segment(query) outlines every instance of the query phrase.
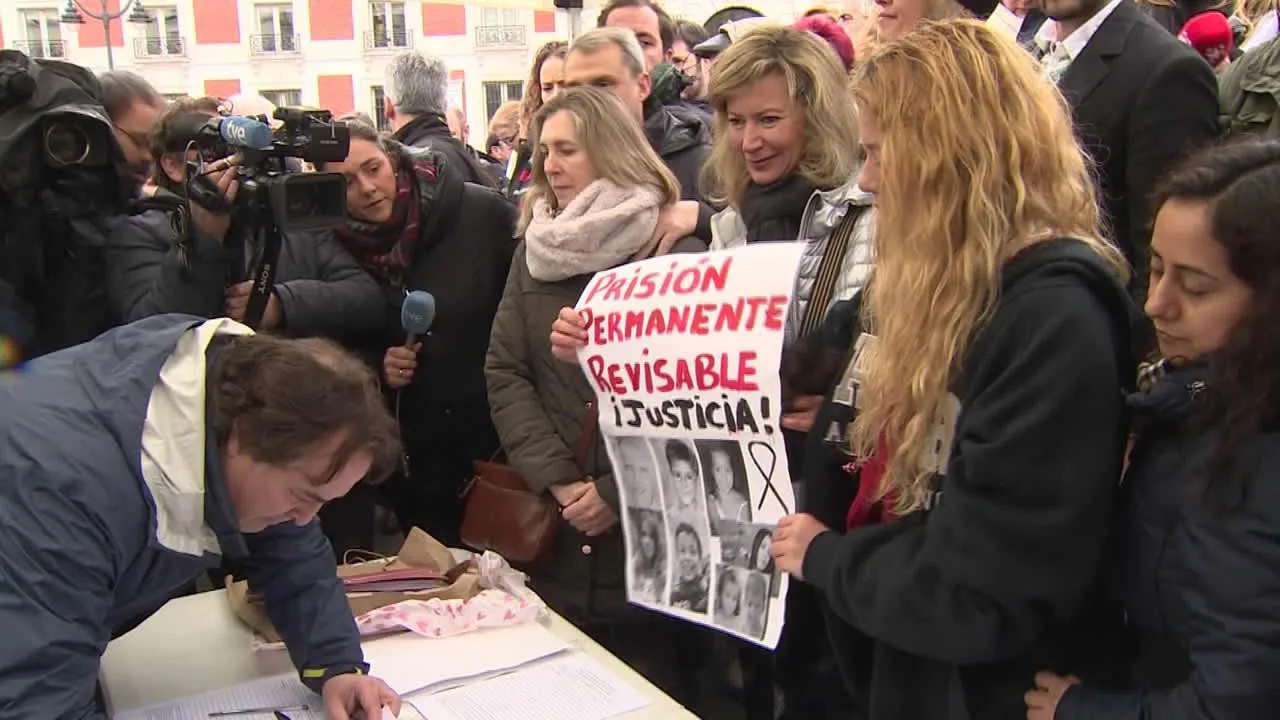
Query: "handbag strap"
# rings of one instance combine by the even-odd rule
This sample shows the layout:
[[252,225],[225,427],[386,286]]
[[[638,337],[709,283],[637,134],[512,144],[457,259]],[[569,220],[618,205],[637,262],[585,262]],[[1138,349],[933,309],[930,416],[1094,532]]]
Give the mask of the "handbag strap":
[[589,457],[595,446],[598,433],[598,409],[596,403],[593,401],[586,404],[587,410],[582,429],[580,433],[575,456],[575,461],[580,471],[586,476]]
[[852,206],[833,230],[822,257],[798,335],[803,338],[818,328],[825,317],[842,270],[849,244],[856,230],[857,222],[865,208],[861,206]]

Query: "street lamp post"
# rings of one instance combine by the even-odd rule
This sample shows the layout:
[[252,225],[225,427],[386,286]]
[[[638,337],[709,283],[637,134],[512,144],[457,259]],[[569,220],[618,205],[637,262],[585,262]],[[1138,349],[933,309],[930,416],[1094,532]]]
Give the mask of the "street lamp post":
[[109,69],[114,69],[114,59],[110,33],[111,22],[129,13],[126,21],[137,24],[150,24],[153,20],[143,7],[141,0],[126,0],[116,12],[110,12],[107,0],[99,0],[100,9],[97,13],[83,6],[79,0],[67,0],[66,6],[60,17],[60,22],[66,24],[83,25],[85,21],[83,14],[102,23]]

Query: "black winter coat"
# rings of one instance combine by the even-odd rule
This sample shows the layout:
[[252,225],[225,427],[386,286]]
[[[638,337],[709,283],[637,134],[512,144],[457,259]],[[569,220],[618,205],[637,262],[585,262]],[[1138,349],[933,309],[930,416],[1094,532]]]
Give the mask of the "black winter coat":
[[1130,397],[1140,428],[1125,482],[1125,512],[1121,515],[1127,539],[1124,574],[1130,693],[1105,693],[1087,684],[1071,688],[1058,704],[1056,720],[1259,720],[1275,718],[1280,704],[1280,530],[1280,432],[1273,430],[1246,440],[1235,455],[1238,463],[1230,479],[1243,489],[1243,504],[1213,511],[1200,501],[1206,464],[1214,450],[1213,432],[1199,428],[1192,413],[1205,386],[1203,367],[1191,366],[1162,377],[1148,392]]
[[[824,599],[835,656],[856,704],[850,716],[890,720],[1021,720],[1027,714],[1023,700],[1037,670],[1052,670],[1100,681],[1116,680],[1108,644],[1119,629],[1120,613],[1107,602],[1105,582],[1126,428],[1121,388],[1128,373],[1130,306],[1122,288],[1091,250],[1066,239],[1036,244],[1005,265],[997,307],[972,342],[951,390],[955,410],[936,451],[942,463],[928,506],[887,523],[845,529],[845,514],[859,478],[849,475],[846,431],[860,392],[851,351],[811,431],[801,506],[833,529],[814,537],[804,559],[802,576]],[[852,349],[858,328],[855,303],[833,309],[813,361],[825,375],[833,330],[846,335],[843,347]]]
[[[484,368],[492,324],[505,284],[515,246],[516,210],[502,195],[486,187],[464,182],[447,155],[432,197],[422,201],[419,242],[413,250],[403,287],[385,286],[384,333],[378,347],[379,365],[386,348],[406,342],[399,318],[404,293],[419,289],[433,294],[437,313],[429,334],[421,338],[422,346],[417,358],[418,366],[411,383],[400,391],[399,409],[402,435],[409,464],[408,482],[413,488],[395,488],[400,498],[423,497],[423,491],[458,504],[447,516],[460,513],[459,491],[471,476],[472,461],[490,459],[500,446],[489,415]],[[451,528],[440,528],[442,535],[449,536]]]
[[[104,253],[107,292],[111,308],[125,323],[160,314],[177,313],[214,318],[224,315],[225,291],[230,284],[247,278],[249,271],[244,256],[192,227],[189,241],[181,243],[173,224],[180,200],[162,189],[141,213],[119,219],[112,229]],[[293,337],[322,336],[345,342],[381,325],[383,301],[375,281],[363,271],[329,231],[319,232],[292,232],[284,234],[274,291],[281,304],[285,333]]]
[[493,169],[487,166],[474,154],[472,150],[452,135],[444,118],[437,116],[422,116],[414,119],[394,133],[393,138],[405,146],[438,152],[445,156],[446,160],[460,175],[464,181],[490,187],[497,186]]

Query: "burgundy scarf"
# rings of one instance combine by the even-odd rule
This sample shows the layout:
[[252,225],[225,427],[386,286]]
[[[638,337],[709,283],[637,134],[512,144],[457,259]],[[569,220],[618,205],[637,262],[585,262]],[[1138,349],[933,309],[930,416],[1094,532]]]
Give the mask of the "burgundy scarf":
[[439,173],[431,155],[410,155],[393,147],[389,153],[398,166],[396,194],[391,217],[383,223],[365,222],[348,215],[346,225],[335,230],[337,237],[359,265],[378,279],[386,282],[399,283],[412,258],[414,249],[419,237],[423,198],[434,199],[439,181]]

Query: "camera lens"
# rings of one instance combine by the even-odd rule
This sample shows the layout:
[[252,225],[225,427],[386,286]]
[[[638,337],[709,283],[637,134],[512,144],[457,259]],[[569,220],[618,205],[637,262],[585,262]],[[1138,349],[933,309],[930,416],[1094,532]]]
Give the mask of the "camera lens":
[[44,151],[49,162],[56,166],[75,166],[85,162],[90,152],[90,140],[85,131],[74,122],[59,121],[48,124],[44,133]]

